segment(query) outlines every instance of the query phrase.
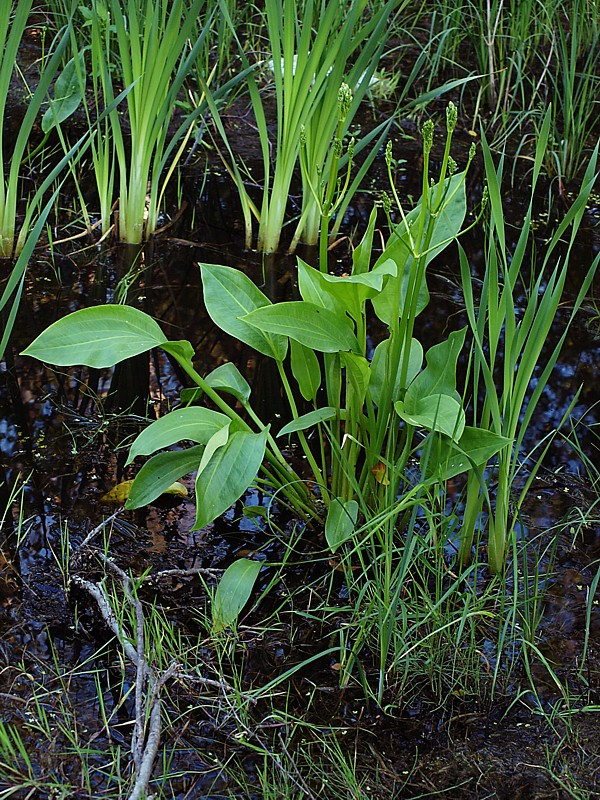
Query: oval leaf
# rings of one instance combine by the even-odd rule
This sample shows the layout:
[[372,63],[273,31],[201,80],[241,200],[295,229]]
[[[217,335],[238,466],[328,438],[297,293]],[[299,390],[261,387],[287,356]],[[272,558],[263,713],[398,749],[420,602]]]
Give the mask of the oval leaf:
[[194,530],[201,529],[215,519],[237,501],[248,488],[256,477],[264,456],[267,434],[266,430],[260,433],[239,431],[232,434],[225,445],[216,450],[211,458],[197,478],[196,485],[197,512]]
[[221,631],[228,627],[235,626],[240,613],[247,602],[253,589],[262,565],[259,561],[242,558],[230,565],[223,575],[217,587],[214,599],[212,612],[213,628],[215,632]]
[[292,301],[279,303],[260,308],[246,315],[243,320],[261,330],[290,337],[306,347],[322,352],[360,351],[352,324],[348,317],[304,301]]
[[190,407],[177,409],[152,423],[135,439],[131,446],[126,465],[130,463],[139,455],[149,455],[161,449],[165,449],[178,442],[186,440],[205,445],[217,431],[230,424],[230,419],[222,413],[200,407]]
[[243,272],[229,267],[204,263],[200,264],[205,305],[211,318],[219,328],[242,341],[258,351],[277,360],[282,361],[287,353],[287,341],[285,337],[260,330],[241,319],[250,312],[261,307],[270,305],[270,301]]
[[55,322],[37,337],[21,355],[27,355],[60,366],[84,365],[97,368],[110,367],[128,358],[147,351],[166,342],[166,338],[158,324],[148,315],[137,309],[120,305],[101,305],[77,311]]
[[448,395],[436,394],[421,398],[411,404],[409,414],[406,409],[406,405],[399,401],[395,402],[395,408],[400,417],[409,424],[440,432],[455,440],[460,439],[465,427],[465,414],[459,402],[454,398]]
[[177,479],[197,469],[202,456],[203,446],[198,445],[185,450],[164,452],[154,456],[144,465],[134,480],[129,497],[125,505],[126,509],[135,509],[148,504],[158,497]]

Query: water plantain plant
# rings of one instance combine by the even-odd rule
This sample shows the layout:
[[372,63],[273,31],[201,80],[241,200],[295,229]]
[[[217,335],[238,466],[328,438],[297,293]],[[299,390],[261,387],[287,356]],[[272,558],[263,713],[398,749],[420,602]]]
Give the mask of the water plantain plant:
[[[343,564],[359,616],[367,607],[376,624],[380,679],[376,697],[382,700],[389,666],[403,661],[397,622],[402,616],[402,593],[412,571],[425,593],[432,582],[435,592],[430,611],[415,623],[419,636],[447,601],[443,585],[444,545],[456,543],[465,569],[475,527],[489,520],[489,566],[494,573],[503,571],[514,526],[505,513],[524,432],[542,390],[530,383],[562,291],[565,271],[534,279],[522,321],[517,318],[514,295],[530,225],[510,260],[502,236],[499,182],[489,151],[485,150],[493,228],[484,290],[477,309],[464,253],[462,263],[467,313],[473,341],[469,375],[462,381],[457,377],[459,357],[465,348],[467,328],[454,331],[425,352],[418,336],[419,318],[428,306],[427,269],[432,260],[459,238],[466,214],[465,172],[458,172],[449,152],[457,109],[448,108],[446,144],[437,181],[429,179],[433,124],[424,124],[422,199],[410,212],[401,211],[382,254],[372,263],[375,211],[353,257],[351,273],[345,277],[324,273],[298,260],[299,301],[272,303],[244,273],[223,265],[200,264],[207,313],[219,328],[275,362],[292,419],[274,435],[267,420],[260,420],[253,409],[251,387],[233,364],[225,364],[203,377],[193,367],[194,351],[188,341],[169,342],[155,320],[135,308],[111,305],[82,309],[51,325],[23,353],[60,366],[109,367],[129,357],[159,346],[178,361],[196,388],[184,390],[181,406],[150,425],[133,442],[128,459],[150,456],[135,477],[126,506],[133,509],[152,501],[183,474],[196,472],[196,528],[203,528],[237,501],[254,482],[271,490],[299,516],[323,525],[327,546]],[[244,562],[227,579],[238,588],[225,623],[217,616],[215,625],[233,624],[259,569]],[[339,646],[345,675],[358,661],[368,630]],[[293,437],[305,456],[306,470],[300,475],[289,466],[279,445]],[[569,228],[574,236],[594,169],[592,164],[588,183],[555,237],[557,243]],[[447,497],[446,483],[459,475],[468,488],[466,507]],[[366,332],[373,313],[387,328],[387,335],[372,349]],[[508,354],[498,389],[496,360],[502,335]],[[474,609],[447,624],[460,626],[484,612]],[[562,339],[542,372],[538,387],[547,381]],[[426,544],[439,561],[414,560]],[[483,405],[469,399],[482,388],[486,393]],[[499,485],[494,505],[491,487],[497,473]],[[506,275],[501,290],[497,279],[503,264]],[[575,309],[590,282],[587,276]]]
[[[130,458],[155,454],[139,471],[126,504],[132,509],[150,502],[178,477],[196,470],[197,528],[205,526],[241,497],[258,476],[302,515],[320,520],[325,505],[327,543],[335,550],[351,535],[359,514],[363,519],[395,508],[394,517],[417,504],[431,487],[473,467],[482,468],[508,441],[496,432],[469,427],[456,384],[456,364],[465,339],[465,330],[456,331],[425,353],[415,335],[415,322],[428,304],[426,269],[431,260],[458,237],[466,214],[465,173],[456,173],[450,154],[451,135],[457,120],[454,106],[449,107],[448,133],[440,180],[429,182],[429,157],[433,136],[433,124],[424,127],[424,164],[423,195],[418,205],[396,226],[382,255],[371,265],[374,211],[364,238],[355,251],[351,276],[339,277],[323,273],[298,260],[300,301],[273,303],[241,272],[223,265],[200,264],[207,311],[218,326],[275,362],[293,419],[279,431],[277,439],[298,438],[311,472],[300,476],[290,469],[268,424],[258,419],[250,404],[251,389],[233,364],[225,364],[207,376],[199,376],[193,365],[194,351],[188,342],[168,342],[157,323],[137,309],[109,305],[80,310],[53,324],[24,353],[61,366],[81,363],[93,367],[108,367],[134,355],[160,346],[178,360],[197,388],[216,409],[199,406],[181,407],[149,426],[132,445]],[[368,317],[373,311],[388,328],[390,334],[371,353],[367,336]],[[408,464],[418,454],[422,465],[416,476],[409,478]],[[298,391],[313,409],[301,415],[296,399]],[[245,410],[241,415],[228,404],[226,397],[233,397]],[[166,450],[182,441],[194,442],[190,449]],[[306,477],[318,487],[317,495],[307,488]]]

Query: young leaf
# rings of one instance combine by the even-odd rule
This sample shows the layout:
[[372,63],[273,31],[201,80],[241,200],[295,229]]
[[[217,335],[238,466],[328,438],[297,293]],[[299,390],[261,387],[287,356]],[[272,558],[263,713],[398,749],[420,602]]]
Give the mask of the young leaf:
[[322,352],[359,351],[359,346],[350,321],[347,316],[339,314],[305,301],[280,302],[279,303],[258,309],[245,316],[243,320],[261,330],[290,337],[307,347]]
[[212,615],[213,629],[216,633],[228,627],[234,627],[241,611],[247,602],[253,589],[262,565],[260,561],[241,558],[230,565],[224,573],[217,587],[213,602]]
[[326,421],[335,417],[337,412],[336,407],[323,407],[303,415],[287,424],[281,429],[277,435],[278,437],[298,431],[304,430],[322,422]]
[[135,478],[127,501],[125,505],[126,509],[135,509],[148,504],[158,497],[179,478],[197,469],[204,448],[201,444],[184,450],[163,452],[154,456],[145,464]]
[[43,116],[41,125],[43,133],[47,133],[53,128],[68,119],[78,108],[83,98],[82,91],[86,86],[81,84],[80,79],[85,83],[85,53],[83,49],[78,55],[70,59],[65,66],[63,71],[56,81],[54,88],[54,99],[50,99],[50,106]]
[[217,449],[196,480],[197,513],[194,530],[201,529],[225,511],[242,496],[256,477],[264,456],[267,434],[266,430],[258,433],[239,431],[232,434],[225,445]]
[[313,350],[304,346],[292,338],[290,344],[291,368],[301,393],[305,400],[310,401],[314,400],[321,385],[321,371],[319,362]]
[[262,307],[271,305],[268,299],[245,274],[235,269],[219,265],[201,263],[201,270],[205,305],[211,318],[219,328],[247,344],[256,350],[279,361],[283,361],[287,351],[287,339],[275,332],[268,332],[249,324],[243,318],[251,312]]
[[398,401],[394,405],[399,416],[409,424],[440,432],[455,440],[459,440],[465,428],[465,414],[460,404],[454,397],[443,394],[436,394],[414,400],[411,404],[409,413],[406,402]]
[[206,445],[215,432],[230,424],[230,419],[225,415],[210,409],[199,407],[179,408],[167,414],[154,422],[138,435],[131,446],[126,465],[130,464],[138,455],[147,455],[168,447],[178,442],[187,440]]
[[[232,395],[245,406],[249,401],[251,390],[250,386],[233,363],[228,362],[218,367],[205,377],[206,383],[217,392],[221,392]],[[203,390],[199,388],[185,388],[180,393],[180,398],[183,403],[189,404],[200,400],[204,394]]]
[[77,311],[55,322],[39,335],[22,353],[59,366],[84,365],[97,368],[110,367],[126,359],[166,343],[166,338],[159,326],[150,316],[135,308],[121,305],[101,305]]
[[355,527],[358,516],[358,503],[354,500],[345,501],[341,498],[333,498],[330,504],[325,525],[325,534],[328,545],[334,553],[340,545],[351,537]]

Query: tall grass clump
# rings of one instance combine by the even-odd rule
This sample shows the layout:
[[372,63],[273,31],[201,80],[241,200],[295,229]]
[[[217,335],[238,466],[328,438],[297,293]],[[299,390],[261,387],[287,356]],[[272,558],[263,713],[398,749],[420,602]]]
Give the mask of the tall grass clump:
[[[90,8],[91,38],[91,60],[94,92],[98,107],[112,108],[109,114],[110,126],[99,127],[94,142],[94,166],[101,203],[101,212],[105,226],[113,177],[113,153],[116,160],[119,198],[117,231],[120,241],[138,244],[156,231],[160,205],[167,181],[182,151],[181,142],[205,107],[201,105],[173,131],[174,114],[180,91],[209,33],[213,18],[207,14],[205,0],[127,0],[127,2],[92,0]],[[117,78],[126,94],[123,104],[127,112],[126,118],[121,109],[114,108]],[[101,15],[97,11],[99,2],[104,10]],[[199,19],[203,21],[198,32]]]
[[[243,169],[233,151],[216,109],[212,109],[219,132],[229,153],[229,168],[234,177],[244,211],[247,248],[252,244],[253,217],[259,221],[257,249],[267,252],[277,251],[287,209],[292,178],[300,156],[303,190],[302,208],[293,243],[302,238],[316,244],[322,218],[331,217],[338,180],[338,167],[348,166],[353,152],[342,154],[344,139],[361,102],[368,90],[386,41],[386,26],[402,0],[390,0],[367,13],[366,0],[354,0],[345,6],[331,0],[322,4],[292,0],[267,0],[264,7],[264,23],[267,40],[262,64],[273,77],[276,112],[275,140],[271,140],[263,96],[257,78],[257,73],[238,39],[242,62],[248,70],[246,81],[259,135],[264,173],[262,198],[257,208],[246,188]],[[346,182],[338,204],[350,200],[350,184]],[[364,147],[375,140],[372,135],[362,143]]]
[[502,573],[523,500],[541,462],[547,443],[537,443],[537,456],[529,461],[523,489],[515,496],[516,478],[522,467],[522,447],[575,315],[584,300],[600,262],[600,255],[589,266],[557,342],[551,349],[547,342],[557,316],[570,266],[570,256],[596,179],[597,145],[587,167],[582,186],[572,205],[544,247],[540,267],[532,263],[534,249],[534,192],[547,151],[552,117],[548,110],[537,145],[532,180],[532,196],[514,249],[509,245],[501,195],[504,158],[496,166],[484,138],[483,145],[486,175],[490,201],[490,219],[487,235],[486,270],[479,298],[475,298],[466,252],[460,251],[462,281],[470,327],[474,340],[472,371],[473,416],[476,426],[507,438],[508,443],[498,454],[496,498],[491,504],[487,477],[478,470],[470,471],[464,527],[461,536],[461,561],[468,562],[475,530],[484,502],[487,512],[489,564],[493,571]]
[[58,174],[54,169],[33,194],[25,198],[24,216],[19,231],[17,222],[20,202],[23,196],[22,167],[36,126],[39,122],[40,112],[52,82],[60,66],[69,41],[69,24],[65,27],[56,39],[52,52],[42,63],[39,81],[29,99],[25,113],[16,133],[11,149],[7,151],[6,141],[9,137],[10,126],[9,119],[11,81],[14,75],[19,47],[28,22],[33,0],[19,0],[19,2],[3,2],[0,6],[0,104],[0,166],[2,177],[0,188],[0,258],[17,257],[22,250],[42,204],[44,195]]

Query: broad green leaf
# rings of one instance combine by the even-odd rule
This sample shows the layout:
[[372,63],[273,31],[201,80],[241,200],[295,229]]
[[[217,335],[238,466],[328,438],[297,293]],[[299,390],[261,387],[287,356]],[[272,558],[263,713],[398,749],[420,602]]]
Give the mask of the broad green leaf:
[[287,424],[281,429],[277,435],[278,437],[295,432],[307,429],[315,425],[326,421],[332,419],[336,416],[337,411],[335,407],[323,407],[305,414]]
[[270,301],[244,273],[232,268],[219,265],[201,263],[201,270],[205,305],[211,318],[219,328],[260,352],[281,362],[286,356],[288,343],[286,338],[276,332],[267,332],[259,327],[250,325],[243,318],[256,309],[272,306]]
[[394,379],[394,384],[391,397],[392,403],[399,398],[402,391],[406,389],[419,373],[423,362],[423,350],[420,342],[413,338],[411,341],[406,378],[403,387],[400,383],[403,354],[402,350],[397,364],[388,366],[388,355],[389,339],[383,340],[375,349],[371,363],[371,378],[369,384],[369,390],[371,398],[376,405],[380,405],[383,387]]
[[169,451],[157,454],[145,463],[135,478],[127,501],[125,505],[126,509],[135,509],[148,504],[158,497],[178,479],[197,469],[204,447],[200,444],[187,449],[176,451]]
[[39,335],[22,354],[59,366],[84,365],[97,368],[110,367],[128,358],[165,344],[167,340],[158,324],[148,315],[138,309],[121,305],[101,305],[77,311],[55,322]]
[[224,573],[217,587],[213,602],[212,613],[213,631],[218,632],[226,628],[235,626],[240,613],[250,597],[262,565],[260,561],[241,558],[230,565]]
[[53,128],[68,119],[77,109],[83,100],[82,89],[85,89],[85,53],[83,49],[79,54],[68,61],[61,74],[56,80],[54,88],[54,99],[50,99],[50,106],[43,116],[41,126],[44,133],[48,133]]
[[260,308],[247,315],[243,319],[258,329],[290,337],[307,347],[322,352],[359,351],[359,346],[354,333],[352,324],[348,317],[304,301],[291,301]]
[[260,433],[237,431],[230,436],[227,444],[216,451],[196,481],[197,514],[194,529],[201,529],[227,510],[238,500],[254,481],[263,459],[266,445],[267,430]]
[[343,277],[321,273],[298,258],[298,275],[300,292],[304,300],[343,314],[345,310],[356,320],[363,316],[364,310],[364,303],[367,299],[375,297],[381,292],[384,282],[390,275],[395,276],[397,269],[395,262],[390,259],[384,260],[375,268],[369,272]]
[[291,368],[301,393],[305,400],[310,401],[314,400],[321,385],[321,371],[319,362],[313,350],[304,346],[295,340],[291,338],[290,343]]
[[[489,431],[466,426],[459,441],[455,442],[439,434],[429,434],[423,445],[422,469],[426,480],[443,481],[470,470],[474,467],[484,467],[490,459],[504,448],[512,444],[512,440]],[[429,441],[430,445],[425,444]]]
[[406,413],[411,414],[415,411],[416,404],[420,399],[431,395],[444,394],[458,398],[456,394],[456,368],[458,357],[463,346],[466,332],[466,327],[450,334],[447,340],[429,349],[426,354],[427,367],[417,375],[406,391],[404,403]]
[[130,463],[139,455],[147,455],[168,447],[178,442],[187,440],[206,445],[214,433],[230,424],[230,419],[225,415],[210,409],[199,407],[179,408],[165,415],[148,426],[132,443],[126,465]]
[[358,503],[354,500],[345,501],[341,498],[333,498],[329,506],[328,512],[325,524],[325,535],[328,545],[334,553],[339,546],[350,538],[353,534],[358,516]]
[[400,417],[409,424],[440,432],[456,440],[460,439],[465,427],[465,414],[460,403],[454,397],[444,394],[435,394],[422,398],[418,398],[411,406],[410,414],[406,408],[406,404],[399,400],[395,404],[395,408]]

